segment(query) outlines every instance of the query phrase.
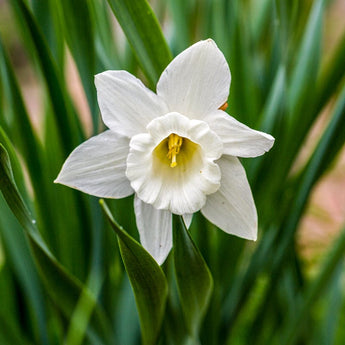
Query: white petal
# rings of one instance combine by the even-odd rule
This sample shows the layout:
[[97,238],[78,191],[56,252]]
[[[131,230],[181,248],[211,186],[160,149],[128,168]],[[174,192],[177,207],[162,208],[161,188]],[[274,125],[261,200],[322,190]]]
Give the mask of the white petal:
[[77,147],[70,155],[65,162],[57,178],[54,182],[65,185],[95,196],[109,198],[122,198],[131,195],[133,191],[125,174],[126,166],[126,161],[129,150],[129,138],[120,136],[109,130],[91,138]]
[[168,105],[170,111],[175,111],[185,115],[190,118],[203,119],[204,115],[221,107],[227,100],[229,92],[231,76],[229,68],[224,56],[212,39],[198,42],[187,49],[177,56],[168,66],[162,74],[157,85],[157,94],[165,100]]
[[97,91],[98,102],[104,123],[112,130],[122,135],[130,137],[134,135],[145,131],[146,125],[154,118],[167,113],[167,107],[162,99],[161,99],[153,92],[144,86],[141,81],[126,71],[106,71],[95,76],[95,83]]
[[254,157],[259,156],[270,150],[274,143],[274,139],[271,135],[252,129],[238,121],[223,111],[218,110],[207,115],[205,120],[213,131],[221,138],[224,146],[224,154],[240,157]]
[[140,241],[143,246],[152,256],[160,266],[164,262],[172,247],[172,216],[171,212],[163,210],[157,210],[152,206],[143,202],[136,196],[135,197],[134,204],[136,217],[136,221],[140,236]]
[[199,144],[204,150],[207,157],[214,160],[219,158],[223,152],[223,146],[222,142],[215,132],[211,131],[209,124],[203,121],[195,120],[191,120],[187,117],[176,112],[172,112],[155,119],[148,124],[147,129],[157,146],[164,138],[168,137],[171,133],[175,133],[181,136],[189,139]]
[[223,156],[218,162],[222,174],[221,185],[217,192],[208,196],[206,204],[201,211],[206,218],[225,232],[247,239],[256,240],[257,236],[257,214],[254,202],[244,169],[239,161],[236,157],[227,156]]

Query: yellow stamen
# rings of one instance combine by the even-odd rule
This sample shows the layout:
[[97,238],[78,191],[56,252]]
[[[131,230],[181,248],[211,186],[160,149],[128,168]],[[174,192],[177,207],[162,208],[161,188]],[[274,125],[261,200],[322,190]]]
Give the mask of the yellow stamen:
[[176,159],[177,154],[180,152],[180,149],[182,145],[183,140],[182,137],[181,137],[174,133],[173,133],[169,135],[168,140],[168,146],[169,150],[167,156],[170,161],[171,158],[171,162],[170,167],[172,168],[176,167],[177,164]]
[[221,110],[225,111],[227,109],[228,105],[228,103],[226,102],[218,109]]

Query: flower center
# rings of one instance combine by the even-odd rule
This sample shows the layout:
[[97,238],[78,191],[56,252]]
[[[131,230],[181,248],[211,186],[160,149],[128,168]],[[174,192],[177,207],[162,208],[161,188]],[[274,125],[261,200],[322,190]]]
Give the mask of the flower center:
[[163,174],[171,174],[175,175],[182,171],[185,171],[195,165],[202,166],[201,150],[200,146],[187,138],[179,135],[175,133],[171,133],[157,145],[153,151],[154,162],[155,170],[160,172],[160,168],[167,169]]
[[127,159],[126,175],[139,199],[159,210],[167,210],[173,213],[181,215],[198,211],[205,205],[207,195],[214,193],[219,189],[221,177],[220,169],[215,161],[221,157],[223,150],[223,144],[220,138],[211,130],[206,122],[190,119],[178,113],[173,112],[154,119],[147,126],[147,133],[141,133],[133,136],[130,141],[130,149]]
[[171,160],[170,168],[171,167],[172,168],[176,167],[177,164],[176,157],[179,154],[183,141],[182,137],[181,137],[174,133],[173,133],[169,135],[168,140],[168,151],[167,156],[169,160]]

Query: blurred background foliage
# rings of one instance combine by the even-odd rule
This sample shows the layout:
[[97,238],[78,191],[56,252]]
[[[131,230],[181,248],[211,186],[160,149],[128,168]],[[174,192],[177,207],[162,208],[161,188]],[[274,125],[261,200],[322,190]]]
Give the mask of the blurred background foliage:
[[[45,0],[1,0],[0,5],[0,141],[2,145],[0,179],[4,197],[0,197],[0,344],[141,344],[141,334],[133,293],[121,260],[117,240],[104,218],[97,199],[53,183],[66,157],[84,139],[105,129],[100,119],[93,79],[96,73],[109,69],[124,69],[136,75],[153,89],[160,74],[172,57],[200,39],[213,38],[227,58],[232,74],[228,112],[249,126],[272,134],[276,139],[273,149],[263,157],[243,161],[255,197],[259,218],[259,240],[254,244],[217,230],[199,214],[194,215],[191,233],[209,267],[214,279],[214,291],[200,331],[200,343],[206,345],[231,344],[343,344],[345,337],[345,284],[344,280],[345,218],[344,154],[340,154],[345,142],[345,2],[340,0],[178,0],[150,1],[151,11],[144,0]],[[176,291],[171,254],[163,267],[169,282],[169,295],[159,344],[194,344],[188,337]],[[115,218],[133,238],[138,239],[131,198],[107,202]],[[6,152],[11,162],[14,178],[23,203],[13,184]]]

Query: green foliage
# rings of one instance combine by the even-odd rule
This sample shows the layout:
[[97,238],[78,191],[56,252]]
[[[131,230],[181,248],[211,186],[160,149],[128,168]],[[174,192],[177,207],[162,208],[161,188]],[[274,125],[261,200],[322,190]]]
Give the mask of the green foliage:
[[[43,283],[45,284],[48,292],[53,300],[63,313],[68,317],[74,309],[77,298],[83,293],[84,303],[92,304],[92,310],[97,304],[95,297],[83,287],[81,283],[67,272],[56,260],[52,255],[37,231],[35,223],[16,186],[13,176],[8,154],[5,148],[0,143],[0,189],[7,203],[28,237],[37,266],[40,271]],[[103,343],[102,336],[108,335],[106,343],[111,341],[110,333],[105,332],[107,325],[107,320],[96,307],[95,316],[96,327],[100,327],[101,331],[93,332],[93,339],[97,339],[97,342]],[[91,331],[92,325],[89,326]]]
[[[161,344],[253,345],[270,344],[342,344],[344,337],[343,323],[345,316],[344,281],[344,230],[320,260],[315,273],[310,275],[303,256],[297,245],[298,231],[313,189],[337,159],[345,141],[345,32],[330,50],[324,35],[332,1],[244,0],[152,1],[153,10],[146,0],[29,1],[12,0],[0,10],[0,52],[0,300],[4,301],[0,310],[0,344]],[[277,138],[273,149],[263,157],[243,161],[257,206],[260,230],[258,242],[253,244],[218,231],[199,214],[195,214],[190,233],[179,216],[174,218],[174,250],[161,270],[150,256],[132,237],[137,237],[131,198],[100,205],[97,200],[53,183],[66,157],[85,137],[84,119],[90,113],[91,133],[101,132],[93,78],[95,74],[106,69],[124,69],[141,77],[152,90],[162,71],[174,56],[194,42],[212,37],[227,58],[232,74],[228,112],[251,127],[268,132]],[[18,62],[21,56],[40,90],[39,105],[42,118],[38,126],[33,124],[33,112],[27,98],[23,97],[24,83]],[[87,102],[88,114],[78,114],[69,85],[67,48],[75,64]],[[307,158],[295,165],[314,126],[322,116],[326,125],[320,131],[315,147],[308,148]],[[11,19],[7,24],[1,16],[9,10]],[[116,223],[124,224],[128,234]],[[18,34],[20,43],[12,41]],[[3,30],[6,24],[13,30]],[[11,31],[11,38],[4,33]]]
[[138,62],[141,66],[151,86],[155,85],[160,75],[171,59],[171,53],[166,43],[156,18],[146,0],[107,0],[120,24],[137,58]]
[[186,325],[188,330],[196,343],[201,323],[208,306],[213,286],[213,280],[210,272],[205,262],[198,249],[191,238],[181,216],[173,215],[173,236],[174,258],[177,284]]
[[144,345],[155,344],[158,338],[164,314],[168,288],[164,274],[160,267],[146,250],[137,242],[125,232],[121,226],[117,224],[103,200],[100,201],[104,212],[119,239],[119,245],[123,261],[136,299],[141,325],[142,336]]

